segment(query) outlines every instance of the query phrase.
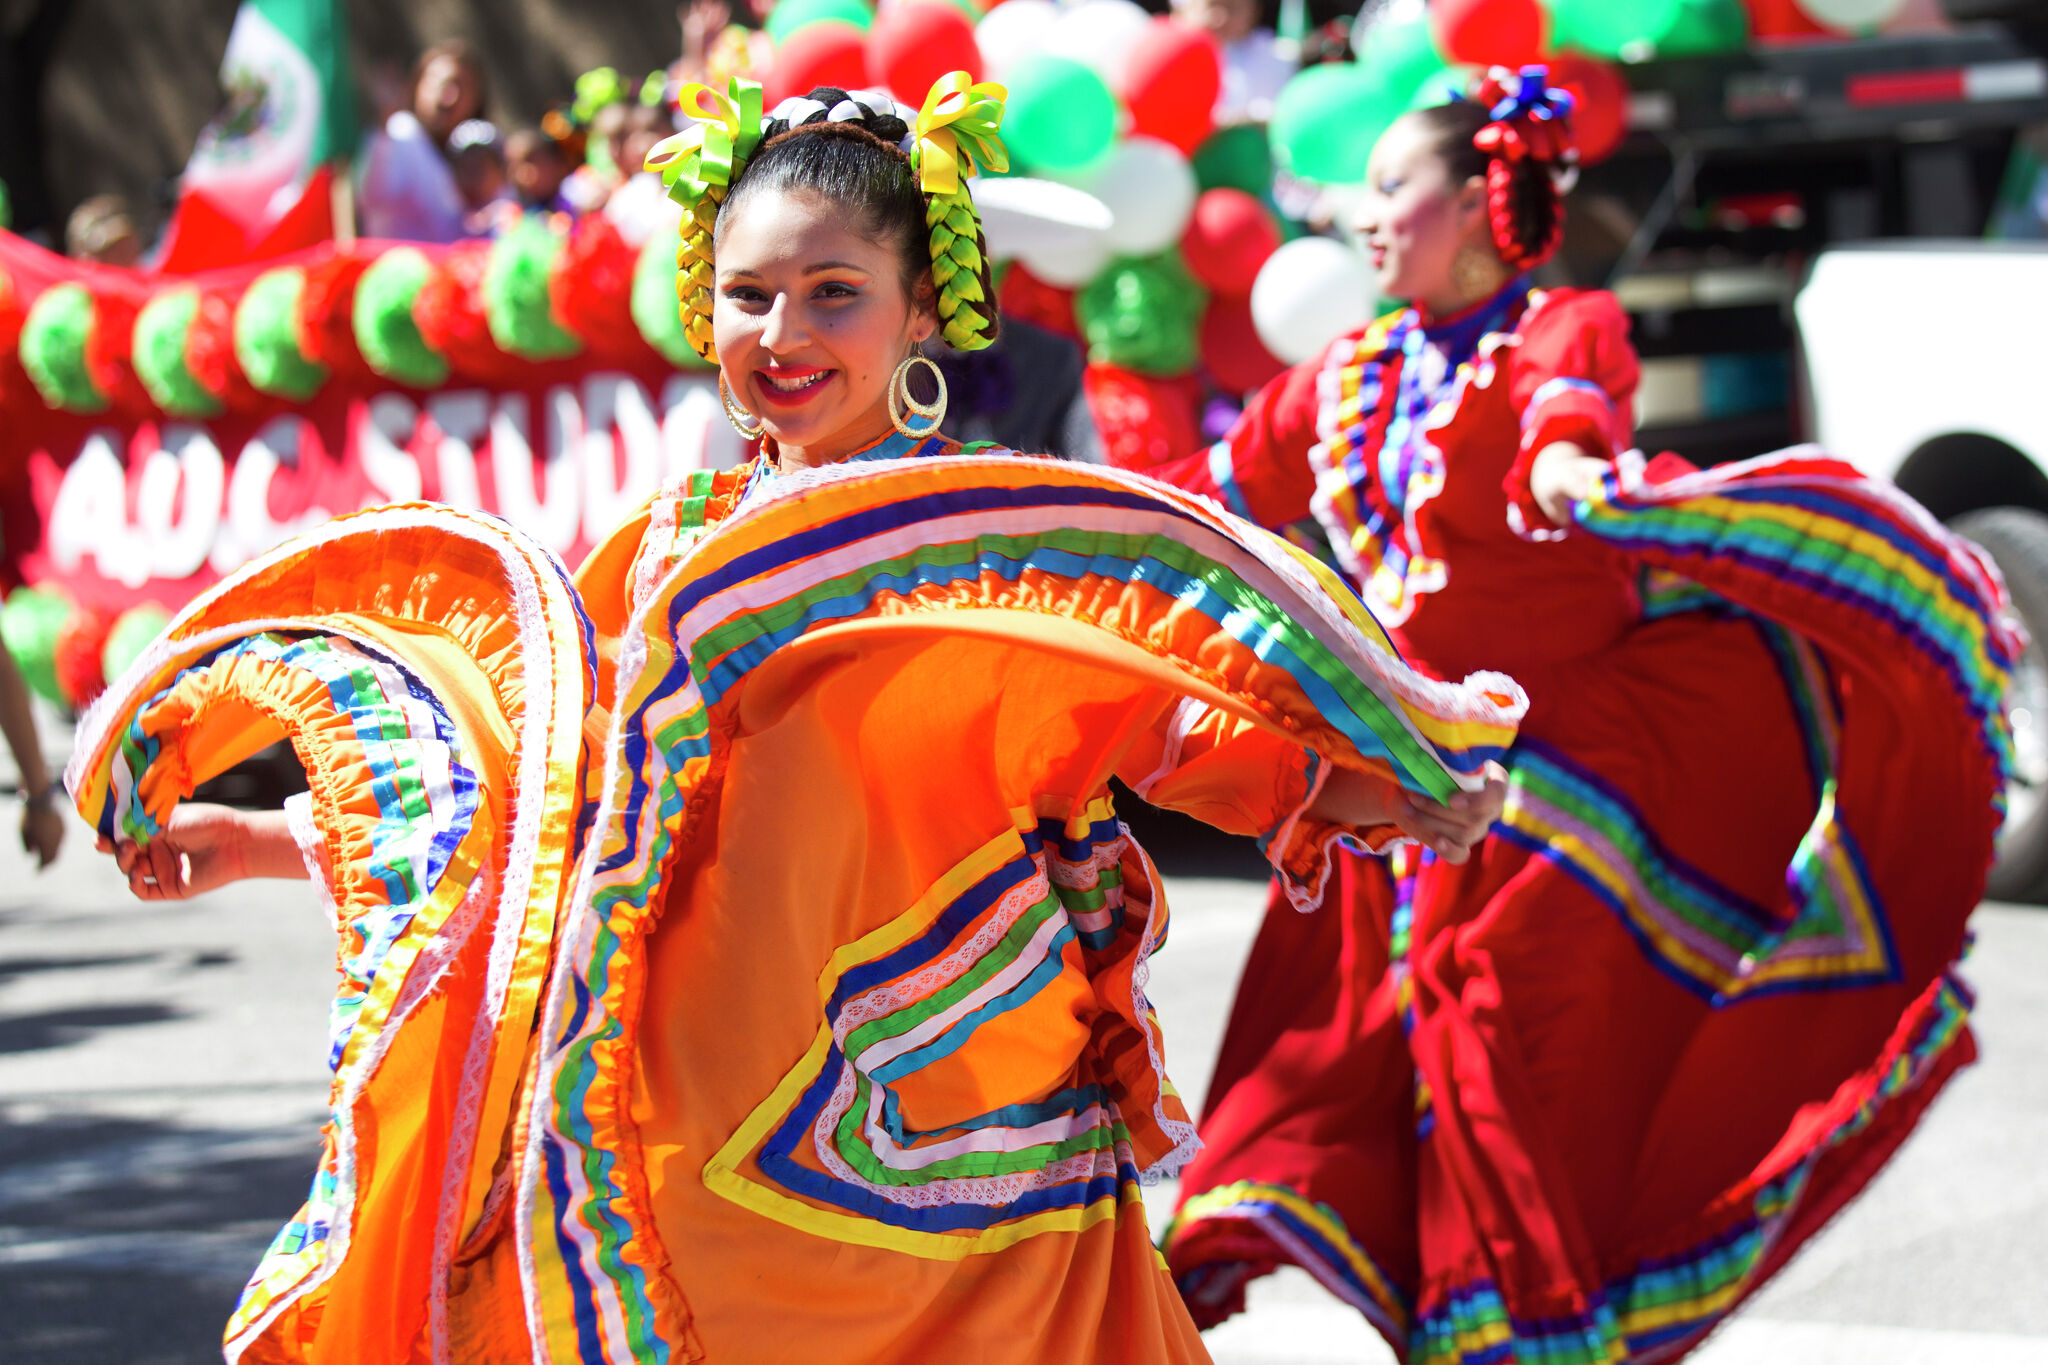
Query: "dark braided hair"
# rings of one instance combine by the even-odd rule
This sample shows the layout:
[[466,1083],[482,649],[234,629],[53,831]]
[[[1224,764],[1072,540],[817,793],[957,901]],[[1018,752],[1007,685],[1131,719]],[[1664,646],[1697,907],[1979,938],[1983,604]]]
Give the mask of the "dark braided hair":
[[1515,159],[1481,150],[1473,141],[1491,121],[1487,105],[1478,101],[1459,99],[1411,113],[1429,135],[1432,150],[1444,161],[1452,181],[1458,185],[1477,175],[1486,179],[1492,239],[1504,262],[1516,272],[1537,267],[1554,253],[1562,237],[1564,217],[1563,195],[1557,180],[1565,165],[1530,154]]
[[[720,206],[712,241],[721,240],[737,206],[760,193],[801,191],[817,194],[845,213],[848,226],[865,239],[894,249],[899,257],[904,289],[910,297],[930,306],[936,296],[928,221],[928,204],[903,145],[910,138],[910,125],[884,100],[865,94],[857,97],[835,87],[817,87],[803,97],[817,106],[795,123],[775,117],[764,123],[762,140]],[[998,330],[986,246],[976,237],[980,253],[980,282],[989,320],[984,334],[992,340]]]

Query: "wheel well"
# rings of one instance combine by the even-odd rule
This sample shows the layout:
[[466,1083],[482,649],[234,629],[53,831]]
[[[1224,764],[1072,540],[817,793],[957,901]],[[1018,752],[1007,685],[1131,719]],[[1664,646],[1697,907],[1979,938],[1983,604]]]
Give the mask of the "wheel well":
[[1893,481],[1944,522],[1965,512],[1996,506],[2020,506],[2048,513],[2048,475],[2026,454],[2007,442],[1978,432],[1947,433],[1924,442],[1902,463]]

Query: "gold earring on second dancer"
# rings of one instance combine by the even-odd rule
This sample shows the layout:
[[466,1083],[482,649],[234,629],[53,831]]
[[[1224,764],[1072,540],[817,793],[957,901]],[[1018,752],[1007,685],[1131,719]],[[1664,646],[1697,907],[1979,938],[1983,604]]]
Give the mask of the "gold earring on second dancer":
[[[911,439],[923,439],[937,433],[944,418],[949,397],[943,373],[936,364],[920,352],[914,351],[901,362],[892,375],[888,391],[889,414],[896,431]],[[909,377],[914,365],[924,365],[930,372],[936,385],[936,398],[928,404],[917,401],[910,391]],[[912,426],[912,413],[926,421],[922,427]]]
[[1475,302],[1489,297],[1503,287],[1509,277],[1508,268],[1495,253],[1468,242],[1459,248],[1451,263],[1452,282],[1460,297],[1469,302]]
[[750,426],[746,419],[754,416],[738,404],[731,394],[721,371],[718,377],[718,385],[723,407],[730,423],[744,438],[750,440],[758,438],[765,429],[765,422],[756,416]]

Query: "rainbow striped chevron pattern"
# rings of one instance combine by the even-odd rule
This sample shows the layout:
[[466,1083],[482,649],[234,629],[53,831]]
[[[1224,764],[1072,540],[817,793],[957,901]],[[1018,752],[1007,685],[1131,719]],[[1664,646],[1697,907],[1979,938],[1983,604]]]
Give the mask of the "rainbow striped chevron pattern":
[[[343,518],[254,562],[191,604],[83,719],[67,783],[82,814],[99,832],[143,841],[159,832],[194,784],[276,738],[289,739],[302,758],[341,946],[342,979],[331,1005],[331,1116],[307,1204],[281,1231],[252,1276],[227,1327],[230,1361],[349,1281],[391,1304],[430,1305],[430,1331],[446,1345],[445,1300],[428,1292],[482,1212],[533,1023],[539,965],[548,955],[563,864],[574,850],[580,727],[591,684],[590,632],[560,562],[500,521],[438,508],[398,507]],[[359,1135],[366,1115],[387,1110],[397,1096],[427,1112],[425,1176]],[[351,1247],[394,1216],[425,1225],[432,1253],[409,1265],[377,1264]],[[442,1066],[388,1065],[400,1037],[429,1029],[443,1042]]]
[[[521,1204],[556,1358],[663,1362],[682,1333],[633,1238],[651,1219],[632,1177],[630,977],[669,866],[701,827],[750,677],[815,631],[879,628],[916,615],[992,630],[1052,616],[1169,665],[1179,688],[1252,717],[1340,763],[1376,765],[1412,789],[1442,795],[1480,783],[1483,764],[1507,750],[1526,700],[1498,674],[1443,685],[1408,671],[1379,625],[1326,567],[1210,503],[1116,471],[1013,456],[956,456],[841,465],[775,481],[700,537],[676,521],[681,553],[642,600],[623,637],[592,840],[581,862],[546,1008],[532,1122],[543,1158],[527,1169]],[[815,1046],[704,1173],[720,1194],[849,1239],[940,1258],[996,1249],[1043,1226],[1081,1226],[1112,1211],[1133,1180],[1173,1164],[1186,1124],[1148,1036],[1148,1082],[1113,1106],[1083,1087],[1028,1112],[991,1113],[938,1132],[913,1132],[891,1118],[890,1080],[951,1048],[971,1047],[976,1017],[1021,1000],[1052,953],[1146,953],[1164,930],[1131,914],[1132,867],[1112,833],[1083,823],[985,848],[900,919],[841,952],[828,969]],[[909,993],[889,984],[923,972],[928,984]],[[789,1159],[801,1145],[828,1174]],[[902,1052],[892,1040],[915,1034],[922,1045]],[[737,1174],[747,1156],[765,1179]]]

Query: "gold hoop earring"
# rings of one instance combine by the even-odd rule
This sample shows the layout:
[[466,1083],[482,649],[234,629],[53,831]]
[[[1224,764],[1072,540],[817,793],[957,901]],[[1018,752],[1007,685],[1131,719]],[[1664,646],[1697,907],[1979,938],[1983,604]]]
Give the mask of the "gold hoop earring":
[[[911,439],[923,439],[937,433],[944,418],[948,401],[948,391],[942,371],[933,361],[918,352],[914,352],[901,362],[892,375],[888,391],[888,408],[892,424],[899,433]],[[909,377],[913,365],[921,363],[929,370],[938,390],[935,400],[929,404],[918,402],[910,392]],[[910,424],[910,414],[926,419],[927,424],[920,429]]]
[[760,437],[765,428],[765,422],[757,416],[750,427],[744,419],[753,416],[732,398],[721,370],[717,382],[724,411],[730,423],[743,438],[750,440]]
[[1468,243],[1460,248],[1453,259],[1451,269],[1453,287],[1466,302],[1476,302],[1491,296],[1505,284],[1510,272],[1494,253]]

